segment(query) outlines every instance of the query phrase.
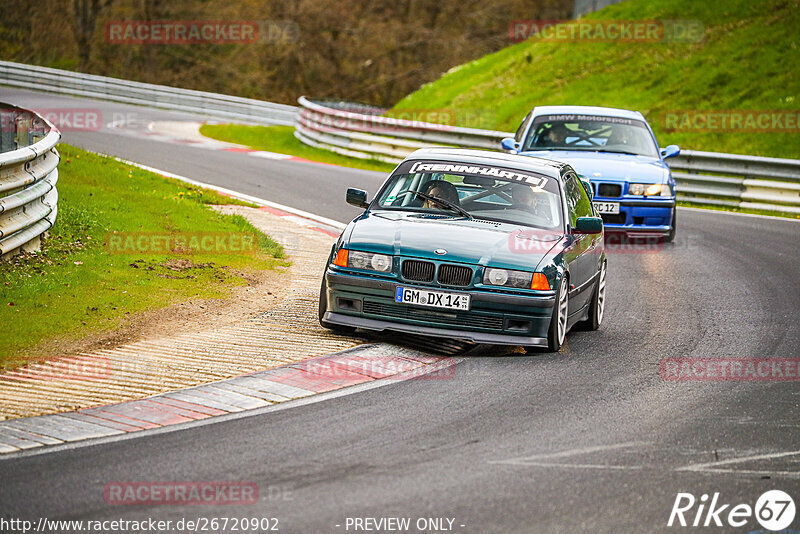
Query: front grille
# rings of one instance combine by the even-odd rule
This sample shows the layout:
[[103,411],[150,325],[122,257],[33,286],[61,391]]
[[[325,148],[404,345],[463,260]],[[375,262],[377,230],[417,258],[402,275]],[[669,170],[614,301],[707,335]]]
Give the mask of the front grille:
[[472,279],[473,271],[471,268],[463,266],[446,264],[441,264],[438,273],[438,282],[443,285],[460,286],[468,286]]
[[405,260],[402,264],[402,277],[408,280],[423,282],[432,282],[434,278],[435,268],[435,264],[427,261],[411,260]]
[[364,314],[386,317],[413,320],[420,320],[438,324],[453,325],[501,331],[503,327],[503,318],[499,316],[493,316],[479,315],[472,312],[445,310],[437,311],[398,304],[383,303],[365,298],[362,309]]
[[625,224],[626,220],[626,213],[620,213],[618,214],[601,214],[601,217],[604,223],[611,224]]
[[602,197],[617,197],[621,196],[622,188],[620,184],[605,183],[601,183],[598,187],[597,194]]

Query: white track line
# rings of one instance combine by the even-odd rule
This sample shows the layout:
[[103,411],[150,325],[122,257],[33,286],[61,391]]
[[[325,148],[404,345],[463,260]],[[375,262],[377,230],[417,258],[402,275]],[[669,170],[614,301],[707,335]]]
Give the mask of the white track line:
[[[525,457],[515,458],[507,460],[493,461],[488,463],[519,465],[537,465],[538,460],[561,458],[619,449],[651,445],[647,442],[626,442],[617,444],[580,448],[552,453],[547,453]],[[546,466],[553,465],[557,466],[562,464],[541,464]]]
[[739,463],[750,461],[767,460],[789,456],[800,455],[800,450],[792,451],[757,455],[742,457],[699,464],[695,464],[676,469],[679,471],[689,471],[710,470],[714,470],[714,467]]
[[139,163],[100,153],[102,155],[113,159],[122,163],[134,166],[147,171],[205,188],[217,191],[238,199],[280,210],[285,211],[294,215],[341,230],[345,228],[346,224],[337,221],[288,206],[280,204],[256,197],[211,184],[201,182],[176,174]]
[[705,208],[701,208],[678,206],[677,209],[682,210],[687,210],[705,213],[718,213],[737,216],[741,216],[774,220],[793,222],[800,222],[800,219],[794,219],[786,217],[775,216],[756,214],[734,212],[723,210],[718,210]]

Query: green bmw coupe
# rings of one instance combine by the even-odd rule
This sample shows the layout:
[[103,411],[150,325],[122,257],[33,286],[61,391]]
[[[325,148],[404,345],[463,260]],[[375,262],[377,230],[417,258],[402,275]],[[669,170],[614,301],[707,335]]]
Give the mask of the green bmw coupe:
[[596,331],[603,318],[606,290],[606,265],[602,219],[593,211],[591,186],[580,179],[569,165],[544,159],[479,150],[432,148],[415,151],[394,170],[371,203],[363,190],[347,189],[347,202],[366,209],[348,225],[332,248],[321,286],[318,317],[324,327],[346,333],[358,328],[375,331],[388,330],[492,344],[516,345],[558,351],[573,325]]

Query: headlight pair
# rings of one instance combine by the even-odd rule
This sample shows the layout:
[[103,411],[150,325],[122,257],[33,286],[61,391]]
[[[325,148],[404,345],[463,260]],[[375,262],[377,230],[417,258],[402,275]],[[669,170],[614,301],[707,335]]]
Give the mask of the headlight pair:
[[631,183],[628,188],[628,194],[632,195],[647,196],[672,196],[672,192],[670,186],[667,184],[643,184]]
[[486,268],[484,272],[483,283],[489,285],[526,289],[541,290],[550,290],[549,282],[543,273],[532,273],[524,271],[511,270],[498,268]]
[[490,285],[512,287],[528,289],[530,286],[533,273],[528,272],[495,268],[487,268],[484,273],[483,282]]
[[334,262],[336,266],[370,270],[382,272],[389,272],[392,268],[392,256],[381,254],[353,251],[343,248],[338,250]]

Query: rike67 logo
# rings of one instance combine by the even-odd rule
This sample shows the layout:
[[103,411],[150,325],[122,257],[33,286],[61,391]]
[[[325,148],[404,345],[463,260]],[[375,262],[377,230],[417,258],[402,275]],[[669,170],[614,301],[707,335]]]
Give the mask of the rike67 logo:
[[795,503],[790,495],[780,490],[770,490],[762,494],[757,500],[754,507],[746,503],[734,504],[724,503],[719,492],[715,492],[710,499],[708,494],[703,494],[698,500],[692,493],[678,493],[674,502],[668,521],[667,526],[694,527],[724,526],[735,527],[744,527],[754,519],[765,530],[776,532],[786,529],[793,524],[796,513]]

